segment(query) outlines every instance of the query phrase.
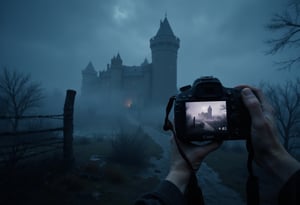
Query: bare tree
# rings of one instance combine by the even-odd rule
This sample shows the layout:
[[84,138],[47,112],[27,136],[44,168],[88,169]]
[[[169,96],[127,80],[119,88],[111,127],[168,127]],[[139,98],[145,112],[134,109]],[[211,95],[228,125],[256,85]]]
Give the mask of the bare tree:
[[291,58],[284,61],[278,62],[277,63],[281,69],[291,69],[293,65],[300,62],[300,52],[299,48],[300,44],[300,18],[299,20],[300,12],[300,0],[293,0],[288,6],[286,10],[281,14],[275,14],[267,26],[268,29],[272,31],[280,34],[280,37],[266,41],[272,48],[266,53],[273,55],[281,51],[286,48],[294,48],[298,51],[296,56]]
[[[1,105],[4,109],[0,113],[9,117],[12,131],[15,132],[18,130],[20,117],[30,110],[39,106],[42,99],[43,98],[41,85],[32,81],[30,75],[19,72],[15,70],[12,71],[5,67],[0,70],[0,99]],[[13,136],[12,138],[4,139],[12,142],[12,146],[4,150],[0,150],[0,155],[4,156],[6,157],[7,167],[10,171],[14,169],[18,161],[22,158],[26,151],[26,145],[24,145],[18,136]]]
[[6,68],[3,68],[0,73],[0,100],[6,109],[5,114],[14,117],[11,121],[12,129],[14,132],[17,131],[19,123],[19,117],[23,115],[27,111],[31,109],[39,106],[42,99],[43,98],[41,85],[39,83],[35,83],[31,81],[30,75],[15,71],[11,71]]
[[264,91],[269,98],[270,102],[273,106],[279,129],[279,132],[283,140],[283,144],[286,149],[290,152],[295,148],[300,148],[299,144],[300,142],[300,79],[297,79],[293,81],[288,81],[282,85],[276,85],[266,84],[262,87]]

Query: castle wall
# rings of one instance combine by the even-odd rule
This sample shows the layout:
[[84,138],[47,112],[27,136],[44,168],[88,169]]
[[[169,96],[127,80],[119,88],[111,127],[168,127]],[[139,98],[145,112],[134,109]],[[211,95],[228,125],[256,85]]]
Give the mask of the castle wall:
[[90,62],[87,68],[83,71],[82,90],[83,94],[98,95],[105,102],[114,104],[125,105],[123,104],[130,105],[145,106],[150,104],[163,105],[167,103],[170,96],[177,93],[177,51],[179,47],[179,39],[174,35],[166,18],[161,24],[156,36],[150,40],[150,45],[152,53],[152,62],[150,65],[146,59],[141,66],[124,66],[119,54],[111,59],[111,64],[107,66],[107,70],[100,72],[99,77]]

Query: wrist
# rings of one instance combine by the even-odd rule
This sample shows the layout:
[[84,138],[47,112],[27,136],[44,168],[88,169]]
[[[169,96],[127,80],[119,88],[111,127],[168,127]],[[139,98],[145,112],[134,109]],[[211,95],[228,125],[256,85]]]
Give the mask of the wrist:
[[272,155],[268,156],[265,160],[264,167],[280,179],[281,183],[285,183],[296,171],[300,169],[300,163],[295,159],[284,149],[280,150],[282,151],[272,153]]
[[184,193],[187,186],[189,182],[191,174],[189,171],[181,170],[173,170],[171,169],[168,174],[166,178],[166,180],[172,183],[183,193]]

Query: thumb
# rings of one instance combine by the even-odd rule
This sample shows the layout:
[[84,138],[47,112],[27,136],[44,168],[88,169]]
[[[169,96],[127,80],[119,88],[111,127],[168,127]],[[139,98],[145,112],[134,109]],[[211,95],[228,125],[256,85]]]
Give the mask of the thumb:
[[250,88],[244,88],[241,93],[242,93],[242,98],[244,103],[248,110],[251,117],[252,123],[254,125],[261,125],[262,122],[261,122],[264,117],[260,102],[259,101],[258,99],[251,90]]

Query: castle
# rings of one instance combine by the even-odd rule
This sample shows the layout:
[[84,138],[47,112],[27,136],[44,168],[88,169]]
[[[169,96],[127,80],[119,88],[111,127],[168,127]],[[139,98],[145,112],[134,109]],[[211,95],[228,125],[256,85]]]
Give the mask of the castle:
[[82,95],[87,98],[92,97],[99,97],[109,102],[118,102],[127,107],[137,106],[142,107],[149,105],[165,105],[168,101],[169,97],[177,93],[177,54],[180,44],[179,38],[175,36],[168,21],[167,17],[162,21],[160,21],[160,26],[155,36],[150,39],[150,45],[152,58],[152,62],[148,62],[146,58],[140,66],[130,66],[124,65],[121,57],[119,53],[111,59],[111,63],[107,65],[106,70],[98,73],[90,61],[87,66],[82,72]]

